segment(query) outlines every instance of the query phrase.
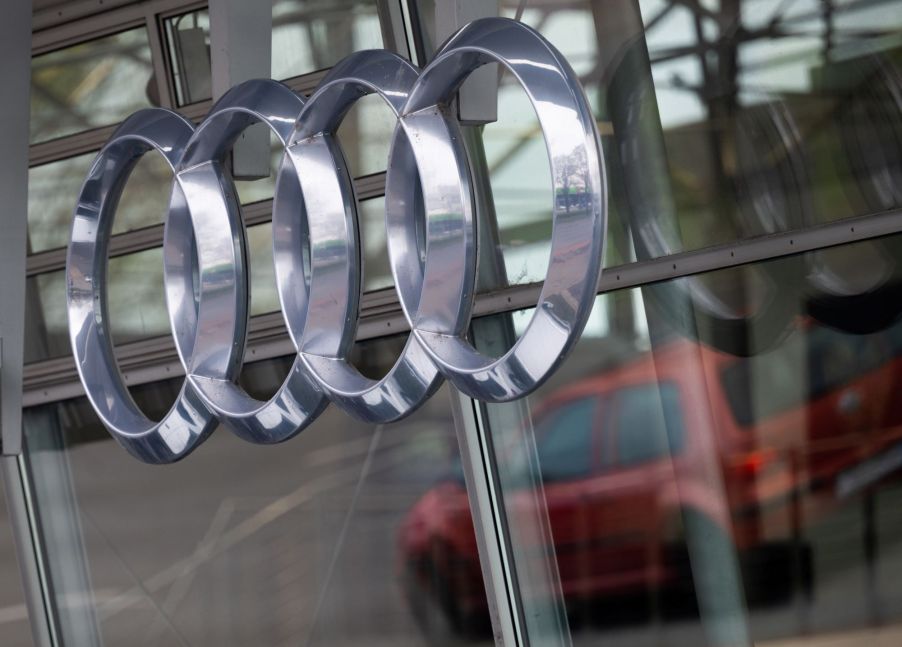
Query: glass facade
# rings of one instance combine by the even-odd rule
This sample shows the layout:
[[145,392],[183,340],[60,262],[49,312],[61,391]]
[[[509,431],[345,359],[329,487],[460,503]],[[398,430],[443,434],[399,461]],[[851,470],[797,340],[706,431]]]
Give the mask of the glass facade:
[[[151,644],[392,644],[417,643],[423,627],[445,622],[440,604],[417,604],[421,586],[443,589],[453,579],[439,580],[430,565],[451,563],[453,548],[431,541],[410,510],[416,505],[453,514],[464,532],[455,541],[475,547],[475,537],[465,494],[452,507],[428,492],[440,475],[454,474],[459,458],[447,394],[441,394],[404,422],[379,427],[350,421],[339,410],[328,412],[298,438],[278,447],[257,447],[249,456],[246,443],[219,429],[196,458],[161,469],[119,460],[122,450],[98,422],[86,400],[80,399],[28,409],[25,422],[28,457],[38,499],[57,502],[44,507],[39,521],[48,541],[49,563],[66,644],[128,644],[137,633]],[[256,395],[274,392],[290,366],[284,359],[247,365],[241,382]],[[478,558],[457,562],[465,588],[454,589],[467,600],[453,600],[463,618],[468,606],[486,609]],[[132,393],[150,415],[163,415],[181,386],[171,381],[135,389]],[[358,349],[365,371],[385,371],[397,340],[389,337]],[[69,489],[75,508],[59,500],[60,485]]]
[[30,132],[32,142],[40,142],[94,128],[116,124],[137,109],[158,104],[152,77],[152,66],[147,31],[139,27],[34,57],[32,67]]
[[[894,386],[898,381],[899,309],[886,302],[902,276],[897,258],[890,257],[866,302],[860,296],[853,325],[835,297],[823,294],[816,281],[819,252],[762,263],[755,267],[793,292],[780,309],[749,319],[741,335],[768,338],[768,346],[751,355],[735,354],[736,341],[726,342],[699,327],[710,315],[694,299],[686,278],[599,297],[594,306],[599,327],[590,326],[563,369],[524,404],[484,405],[485,420],[498,448],[505,503],[513,517],[551,528],[544,551],[513,541],[522,561],[553,557],[561,588],[540,599],[523,590],[529,616],[565,615],[577,644],[758,645],[807,633],[855,632],[871,625],[876,612],[886,624],[896,624],[899,590],[885,575],[896,570],[894,544],[902,539],[894,513],[902,448]],[[758,307],[751,295],[742,295],[743,272],[723,270],[696,277],[733,294],[750,315]],[[832,249],[858,274],[863,264],[895,241],[891,238]],[[619,308],[645,313],[628,328],[610,326]],[[515,334],[526,312],[495,316]],[[694,326],[675,326],[674,303],[693,315]],[[548,625],[533,628],[544,640]]]
[[[181,111],[197,124],[212,106],[210,12],[203,2],[147,0],[41,23],[32,59],[23,454],[4,466],[9,506],[0,512],[0,644],[28,645],[32,639],[12,547],[17,541],[34,623],[44,623],[51,645],[618,645],[816,647],[902,644],[902,514],[902,414],[896,393],[902,381],[902,85],[902,6],[898,0],[700,0],[500,0],[498,14],[534,28],[565,56],[586,92],[604,148],[609,214],[604,269],[586,331],[558,372],[527,399],[486,405],[445,386],[408,418],[386,425],[363,424],[332,407],[299,436],[274,447],[254,446],[219,428],[186,460],[165,467],[139,464],[114,442],[83,395],[73,361],[66,315],[66,256],[73,206],[92,161],[114,128],[136,109],[155,106]],[[494,68],[481,82],[497,96],[497,117],[465,122],[462,130],[479,193],[479,273],[470,340],[484,353],[499,357],[522,334],[548,269],[554,191],[543,133],[525,90],[510,72]],[[178,396],[184,374],[171,340],[163,278],[163,237],[173,177],[162,156],[150,152],[135,165],[119,200],[108,251],[107,309],[120,368],[133,398],[149,417],[160,419]],[[451,30],[440,0],[272,0],[271,76],[306,96],[348,53],[385,47],[423,68]],[[397,119],[377,95],[356,102],[337,132],[357,194],[362,296],[353,364],[368,378],[383,377],[401,353],[407,330],[387,255],[384,175]],[[250,292],[248,345],[240,383],[253,398],[270,398],[289,373],[294,351],[280,314],[272,250],[272,199],[283,148],[272,138],[269,176],[234,180],[245,226]]]

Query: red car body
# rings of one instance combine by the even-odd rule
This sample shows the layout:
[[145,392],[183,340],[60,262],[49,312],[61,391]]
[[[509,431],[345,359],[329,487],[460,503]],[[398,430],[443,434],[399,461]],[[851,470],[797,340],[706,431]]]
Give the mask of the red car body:
[[[902,406],[897,395],[902,372],[890,335],[849,336],[816,326],[803,326],[780,349],[756,358],[737,358],[687,340],[673,341],[614,368],[556,390],[533,409],[536,444],[543,475],[543,489],[563,595],[568,604],[607,595],[616,595],[669,586],[688,577],[684,530],[687,513],[722,532],[742,560],[766,548],[796,547],[800,530],[851,494],[896,469],[894,463],[867,474],[867,462],[888,454],[902,441]],[[456,621],[486,609],[475,537],[462,479],[449,479],[426,493],[407,515],[399,536],[400,552],[413,594],[433,594]],[[585,441],[556,456],[547,446],[556,432],[569,443],[578,434]],[[524,504],[534,496],[513,492],[511,502],[522,496]],[[564,474],[544,473],[556,465]]]

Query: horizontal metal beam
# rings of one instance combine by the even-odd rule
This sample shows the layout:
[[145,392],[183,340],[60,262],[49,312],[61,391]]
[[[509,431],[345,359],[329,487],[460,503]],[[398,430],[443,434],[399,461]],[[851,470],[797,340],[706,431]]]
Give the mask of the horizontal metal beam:
[[[118,126],[117,124],[93,129],[30,145],[29,153],[29,166],[37,166],[80,155],[98,151],[106,142]],[[295,91],[307,97],[312,93],[328,72],[328,70],[320,70],[282,81]],[[186,117],[198,124],[207,114],[213,106],[211,99],[199,102],[177,108],[177,110]]]
[[[895,234],[902,231],[902,208],[881,213],[828,223],[804,230],[769,235],[672,255],[652,260],[615,266],[605,269],[598,285],[598,292],[603,293],[665,281],[685,276],[733,267]],[[126,383],[131,386],[183,375],[184,371],[179,361],[171,338],[167,335],[119,346],[117,352]],[[72,358],[68,356],[26,365],[24,407],[84,395]],[[393,288],[366,293],[362,298],[357,340],[367,340],[408,331],[409,327]],[[246,357],[248,361],[257,361],[295,353],[283,324],[280,312],[252,317]],[[477,295],[473,317],[484,316],[532,307],[537,303],[542,283],[532,283]]]
[[123,30],[144,23],[147,14],[160,14],[175,11],[186,12],[205,7],[207,2],[187,2],[179,0],[60,0],[57,5],[33,12],[33,25],[32,54],[35,55]]
[[[117,257],[162,246],[164,224],[158,224],[117,234],[110,238],[109,249],[109,258]],[[38,274],[62,270],[65,266],[67,249],[63,247],[35,253],[27,257],[27,276],[31,277]],[[383,196],[385,189],[385,173],[376,173],[355,179],[355,191],[360,201]],[[262,224],[270,221],[272,212],[272,200],[265,200],[242,206],[242,213],[246,227]]]

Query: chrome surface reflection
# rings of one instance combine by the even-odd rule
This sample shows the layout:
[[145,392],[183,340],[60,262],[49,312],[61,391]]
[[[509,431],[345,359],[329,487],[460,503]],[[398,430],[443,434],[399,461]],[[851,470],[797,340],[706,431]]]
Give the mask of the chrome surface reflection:
[[[409,415],[433,393],[443,377],[474,398],[489,402],[513,400],[536,390],[561,363],[582,333],[593,303],[605,244],[607,191],[599,136],[586,95],[565,58],[534,30],[514,21],[494,17],[469,23],[447,42],[430,65],[421,72],[394,54],[382,50],[353,54],[334,67],[308,102],[273,80],[248,81],[226,93],[196,130],[178,114],[160,109],[141,111],[126,121],[101,151],[83,188],[76,209],[67,267],[70,337],[81,378],[92,404],[111,433],[136,457],[155,464],[180,459],[201,442],[217,419],[250,443],[274,443],[292,437],[318,416],[330,400],[365,422],[388,422]],[[535,109],[544,133],[554,186],[551,260],[537,307],[521,338],[499,359],[483,356],[466,339],[475,287],[477,233],[470,164],[452,104],[457,89],[474,69],[494,61],[504,66],[519,80]],[[106,250],[118,198],[136,160],[151,148],[161,151],[176,174],[164,242],[167,305],[178,352],[187,377],[177,404],[161,423],[150,422],[132,401],[117,366],[110,337],[105,294]],[[390,261],[402,307],[413,331],[399,360],[380,381],[364,377],[347,360],[356,335],[361,279],[357,203],[344,155],[334,135],[345,114],[360,97],[377,92],[398,118],[387,171],[386,216]],[[257,401],[237,385],[247,334],[249,285],[245,231],[235,190],[224,163],[234,141],[253,123],[266,123],[284,146],[273,209],[273,247],[276,279],[285,320],[298,355],[286,380],[269,402]]]

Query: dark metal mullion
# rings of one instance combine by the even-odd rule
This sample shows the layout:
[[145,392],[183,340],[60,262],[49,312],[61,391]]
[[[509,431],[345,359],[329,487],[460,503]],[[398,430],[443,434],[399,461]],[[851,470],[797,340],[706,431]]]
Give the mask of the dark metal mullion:
[[32,631],[32,637],[37,647],[55,647],[60,644],[57,608],[47,574],[46,557],[36,517],[27,464],[23,456],[0,456],[0,469],[11,526],[15,538],[16,554],[29,613],[29,620]]
[[[161,223],[113,235],[110,240],[108,256],[112,258],[162,246],[164,225]],[[62,270],[65,266],[67,249],[62,247],[30,254],[27,259],[27,276],[33,276],[44,273]],[[359,200],[367,200],[384,196],[385,172],[355,178],[355,190]],[[266,223],[271,221],[272,199],[242,205],[245,226],[249,227]]]
[[525,621],[522,615],[522,605],[512,597],[519,589],[511,562],[512,548],[506,531],[507,523],[496,460],[496,454],[490,434],[481,420],[478,403],[452,388],[449,392],[455,429],[459,445],[462,469],[478,546],[479,562],[483,577],[487,602],[496,643],[505,647],[521,647]]
[[174,82],[174,77],[167,45],[167,38],[162,17],[149,11],[146,15],[146,22],[151,53],[151,57],[158,94],[161,106],[173,109],[177,107],[177,94]]
[[162,16],[179,14],[206,7],[206,2],[185,3],[181,0],[151,0],[147,2],[137,2],[133,0],[124,3],[120,0],[98,4],[97,0],[74,0],[67,3],[57,3],[48,9],[35,11],[33,20],[34,34],[32,50],[34,55],[58,49],[114,33],[141,21],[148,12]]

